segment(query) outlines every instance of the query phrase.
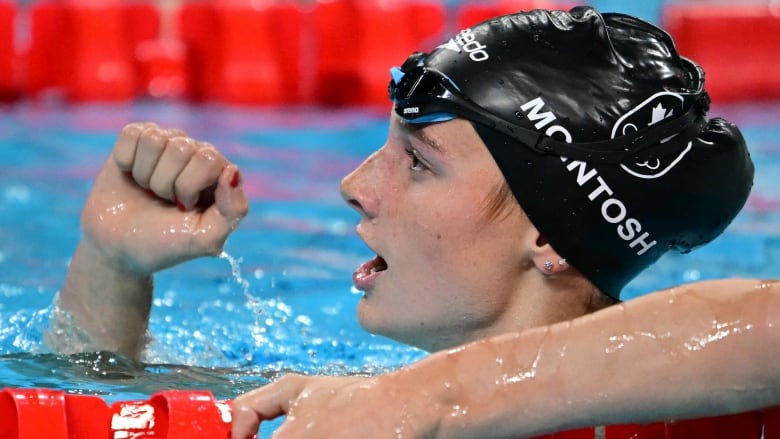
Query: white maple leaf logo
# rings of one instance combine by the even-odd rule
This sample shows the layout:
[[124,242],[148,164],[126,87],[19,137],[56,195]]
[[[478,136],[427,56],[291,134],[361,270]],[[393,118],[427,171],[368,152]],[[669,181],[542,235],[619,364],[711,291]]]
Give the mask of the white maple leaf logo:
[[650,123],[647,125],[652,125],[665,119],[673,114],[673,110],[670,110],[667,114],[666,109],[663,105],[659,103],[659,104],[652,108],[652,115]]

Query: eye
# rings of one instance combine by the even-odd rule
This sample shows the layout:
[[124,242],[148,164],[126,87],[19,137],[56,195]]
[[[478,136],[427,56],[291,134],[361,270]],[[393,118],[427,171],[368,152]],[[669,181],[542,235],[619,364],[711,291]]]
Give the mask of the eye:
[[429,168],[420,158],[416,150],[408,147],[405,151],[408,156],[409,156],[411,160],[410,169],[414,171],[423,171]]

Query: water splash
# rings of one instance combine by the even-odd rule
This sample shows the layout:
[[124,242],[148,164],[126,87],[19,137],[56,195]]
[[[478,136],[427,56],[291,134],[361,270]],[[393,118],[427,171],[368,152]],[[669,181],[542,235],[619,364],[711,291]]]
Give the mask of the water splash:
[[251,295],[249,291],[251,286],[249,281],[241,275],[241,265],[240,267],[241,260],[233,257],[223,250],[219,256],[219,258],[227,261],[231,268],[231,275],[234,282],[240,286],[245,297],[252,302],[256,302],[260,300]]

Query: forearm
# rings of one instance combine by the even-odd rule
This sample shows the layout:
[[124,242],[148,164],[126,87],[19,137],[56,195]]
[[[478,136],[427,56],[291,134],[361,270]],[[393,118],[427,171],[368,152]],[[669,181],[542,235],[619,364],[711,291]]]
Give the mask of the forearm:
[[[67,276],[56,305],[64,312],[69,314],[73,324],[88,335],[89,341],[87,348],[91,350],[106,350],[116,352],[135,359],[144,347],[153,289],[153,276],[136,273],[108,259],[103,255],[86,240],[82,240],[73,257]],[[67,343],[56,343],[63,346]]]
[[438,437],[455,438],[477,437],[486,438],[527,437],[551,431],[585,426],[639,422],[739,412],[780,403],[780,371],[774,364],[780,356],[780,284],[761,288],[756,280],[731,280],[701,283],[647,296],[574,321],[482,341],[454,350],[437,354],[393,376],[393,386],[413,386],[428,396],[440,422]]

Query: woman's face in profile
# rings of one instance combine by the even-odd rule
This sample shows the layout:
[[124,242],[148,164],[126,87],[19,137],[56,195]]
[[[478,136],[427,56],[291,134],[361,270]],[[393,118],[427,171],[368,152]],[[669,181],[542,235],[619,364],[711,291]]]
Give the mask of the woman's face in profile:
[[377,256],[357,269],[354,278],[356,287],[365,292],[358,311],[360,323],[369,331],[429,350],[433,350],[467,341],[477,334],[481,334],[506,312],[523,259],[522,250],[516,238],[531,225],[515,202],[508,214],[489,220],[486,209],[491,197],[505,181],[487,149],[469,122],[460,119],[423,126],[408,125],[393,115],[387,142],[341,182],[343,198],[362,215],[356,231]]

